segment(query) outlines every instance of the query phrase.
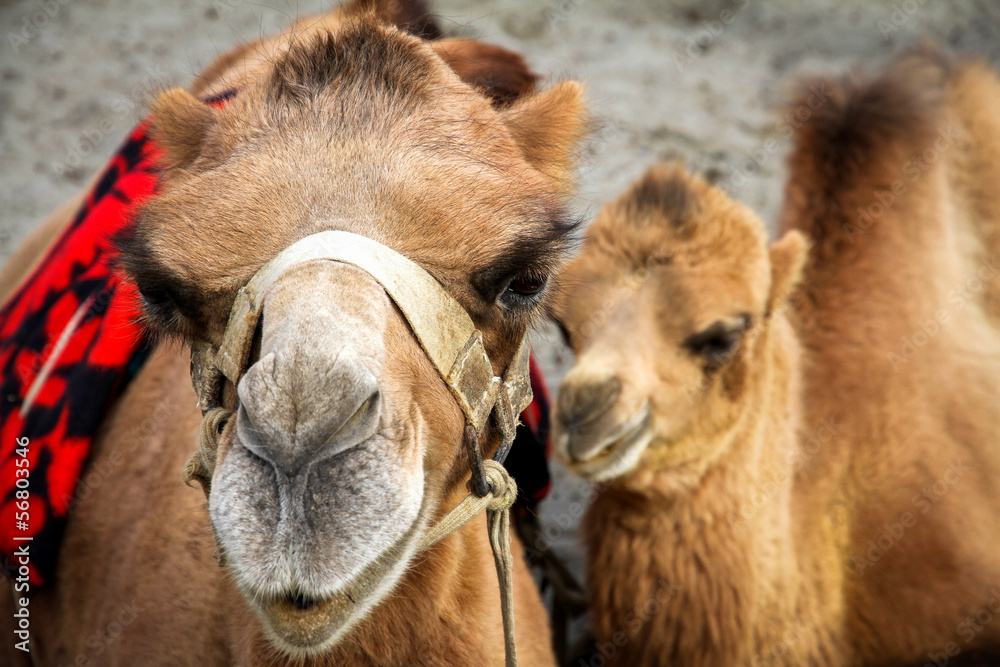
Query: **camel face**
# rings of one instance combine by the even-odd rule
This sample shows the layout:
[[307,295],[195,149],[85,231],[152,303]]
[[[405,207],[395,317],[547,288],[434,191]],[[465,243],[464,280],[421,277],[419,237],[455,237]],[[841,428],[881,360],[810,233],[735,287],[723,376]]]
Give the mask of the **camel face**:
[[604,209],[589,231],[581,252],[560,275],[560,288],[553,310],[578,358],[560,387],[555,423],[556,451],[575,472],[588,479],[609,480],[639,469],[648,471],[672,468],[696,478],[723,450],[704,444],[715,442],[710,436],[735,418],[748,376],[755,338],[768,307],[771,274],[763,225],[749,211],[699,179],[685,175],[679,168],[651,170],[637,186]]
[[[568,162],[581,124],[579,87],[567,83],[499,109],[458,78],[426,43],[366,19],[291,49],[264,81],[252,82],[221,109],[210,107],[179,90],[164,94],[153,109],[169,166],[162,192],[138,216],[134,237],[123,242],[123,262],[137,282],[152,326],[190,341],[220,344],[235,293],[261,266],[294,241],[323,230],[345,230],[379,241],[424,267],[460,302],[480,330],[495,373],[501,376],[523,337],[572,227],[562,208]],[[275,647],[291,655],[313,655],[331,646],[388,594],[406,570],[421,534],[464,494],[468,462],[462,449],[463,414],[396,307],[370,274],[337,262],[313,262],[288,269],[268,290],[247,373],[227,394],[236,415],[222,431],[210,502],[211,520],[234,580],[255,609]],[[497,447],[496,434],[487,430],[485,455]]]

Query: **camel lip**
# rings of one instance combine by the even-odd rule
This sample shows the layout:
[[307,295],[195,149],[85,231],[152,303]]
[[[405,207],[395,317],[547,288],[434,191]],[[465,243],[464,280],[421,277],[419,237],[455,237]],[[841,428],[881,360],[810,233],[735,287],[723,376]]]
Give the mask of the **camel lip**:
[[311,653],[320,651],[330,643],[336,633],[340,618],[347,612],[354,603],[351,595],[345,591],[322,599],[310,599],[308,605],[301,604],[291,595],[282,596],[273,600],[259,603],[260,610],[267,620],[267,625],[274,637],[287,651],[295,653]]
[[642,454],[654,437],[654,421],[652,412],[648,405],[623,427],[621,434],[608,440],[601,448],[597,455],[584,461],[566,460],[567,466],[580,477],[592,481],[605,481],[622,475],[634,468]]
[[424,529],[429,508],[426,496],[417,518],[395,544],[370,562],[361,574],[338,590],[325,594],[315,594],[294,586],[276,594],[256,594],[252,591],[244,591],[246,599],[251,601],[263,625],[266,635],[277,649],[294,658],[307,659],[320,655],[334,646],[375,608],[389,593],[403,575],[415,551],[420,532]]

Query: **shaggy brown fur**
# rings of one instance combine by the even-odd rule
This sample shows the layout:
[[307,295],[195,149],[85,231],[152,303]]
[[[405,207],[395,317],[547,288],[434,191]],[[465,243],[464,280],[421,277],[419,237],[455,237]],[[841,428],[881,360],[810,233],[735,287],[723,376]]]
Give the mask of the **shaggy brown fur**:
[[[501,372],[530,321],[530,307],[499,305],[508,280],[522,272],[547,272],[558,262],[565,235],[572,227],[560,208],[569,161],[582,127],[580,86],[569,82],[530,96],[534,78],[517,56],[466,42],[439,50],[367,17],[352,19],[358,3],[228,56],[197,87],[202,95],[240,84],[240,94],[223,109],[210,109],[184,91],[167,92],[154,105],[157,133],[170,158],[162,192],[137,218],[135,235],[123,241],[125,263],[148,302],[151,326],[178,338],[219,342],[235,289],[281,248],[316,229],[309,226],[344,212],[352,229],[391,245],[428,269],[462,302],[482,330],[489,355]],[[122,396],[95,442],[90,465],[107,472],[105,482],[76,504],[67,530],[56,584],[32,597],[32,654],[37,664],[204,665],[437,665],[502,664],[504,651],[496,577],[482,516],[416,559],[396,589],[342,641],[323,655],[294,660],[275,649],[228,572],[212,559],[213,538],[201,491],[183,486],[181,472],[196,443],[199,415],[188,377],[188,352],[181,346],[164,342]],[[398,312],[387,325],[384,341],[389,372],[380,391],[422,421],[411,430],[434,444],[422,466],[437,517],[466,495],[467,463],[460,447],[463,417]],[[515,543],[515,609],[519,657],[523,665],[552,664],[545,611]],[[57,215],[18,265],[24,270],[67,220]],[[112,642],[96,638],[120,617],[126,604],[138,610]],[[458,53],[466,82],[447,67],[447,57]],[[469,50],[488,54],[480,66],[469,66]],[[483,445],[487,456],[498,444],[492,430]],[[12,619],[9,595],[0,604],[3,619]],[[227,429],[219,452],[223,460],[233,429]],[[19,661],[6,643],[0,660]],[[523,135],[541,139],[532,146],[520,142]]]
[[[824,512],[838,506],[846,510],[850,565],[844,573],[845,626],[858,662],[873,664],[921,663],[951,647],[962,651],[961,656],[999,645],[1000,629],[994,626],[971,630],[965,620],[992,602],[1000,577],[997,554],[1000,525],[997,480],[1000,475],[1000,425],[995,418],[1000,377],[997,295],[1000,277],[997,196],[1000,123],[986,109],[1000,100],[1000,81],[985,63],[951,63],[939,56],[915,56],[899,62],[874,82],[839,84],[832,99],[800,132],[792,157],[782,227],[802,230],[818,240],[805,276],[804,297],[798,305],[800,338],[812,355],[803,375],[808,398],[807,420],[836,419],[837,437],[799,473],[816,498],[827,497]],[[883,556],[864,547],[909,512],[917,522]],[[960,478],[947,472],[962,466]]]
[[[628,470],[599,488],[585,520],[595,635],[610,664],[759,665],[868,665],[995,664],[1000,628],[988,622],[1000,608],[1000,493],[1000,426],[995,417],[1000,381],[1000,338],[996,318],[997,160],[1000,128],[988,109],[1000,96],[998,78],[981,63],[950,65],[937,56],[905,59],[871,82],[827,82],[830,98],[797,132],[783,221],[784,237],[765,252],[761,223],[714,191],[675,172],[655,172],[601,214],[578,257],[560,276],[565,286],[554,309],[579,357],[559,393],[558,444],[571,466],[597,479],[636,438],[620,427],[647,404],[653,416],[651,442]],[[800,296],[785,298],[778,275],[796,275],[796,232],[813,239]],[[709,325],[742,312],[750,315],[750,328],[715,327]],[[728,340],[738,340],[721,364],[705,361]]]

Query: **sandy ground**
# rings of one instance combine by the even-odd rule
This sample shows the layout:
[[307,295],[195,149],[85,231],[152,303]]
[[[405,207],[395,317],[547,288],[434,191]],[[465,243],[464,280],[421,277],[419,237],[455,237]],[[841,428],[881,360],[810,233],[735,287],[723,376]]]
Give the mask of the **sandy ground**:
[[[654,161],[678,157],[711,176],[755,210],[772,229],[780,205],[788,131],[785,106],[796,83],[808,77],[876,66],[887,57],[927,37],[960,53],[979,54],[1000,64],[1000,4],[992,0],[915,0],[865,2],[861,0],[651,0],[604,2],[596,0],[444,0],[434,3],[449,32],[493,41],[524,53],[536,70],[551,79],[574,78],[585,81],[598,128],[583,152],[577,208],[590,217]],[[143,100],[155,89],[189,83],[194,73],[234,43],[282,28],[292,16],[316,12],[329,5],[319,1],[158,0],[0,0],[0,241],[0,261],[4,260],[28,231],[81,186],[101,166],[143,110]],[[584,557],[576,542],[575,525],[588,489],[557,466],[554,490],[542,513],[559,550],[579,572]],[[544,325],[536,334],[536,349],[554,386],[572,357]]]

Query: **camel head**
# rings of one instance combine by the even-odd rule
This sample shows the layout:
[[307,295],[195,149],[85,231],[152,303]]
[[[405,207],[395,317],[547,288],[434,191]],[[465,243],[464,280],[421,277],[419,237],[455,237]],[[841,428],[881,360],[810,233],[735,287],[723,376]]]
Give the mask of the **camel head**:
[[[212,107],[180,90],[163,93],[153,105],[154,135],[165,150],[166,167],[161,190],[137,215],[132,236],[121,241],[123,265],[141,292],[151,329],[197,344],[220,345],[237,291],[274,256],[296,241],[325,230],[342,230],[373,239],[421,265],[464,308],[480,331],[495,374],[502,376],[525,333],[574,226],[563,209],[571,160],[582,126],[581,88],[571,81],[511,100],[512,81],[533,81],[533,75],[500,71],[488,77],[464,60],[462,77],[446,61],[450,54],[468,58],[470,44],[427,42],[364,15],[333,31],[293,41],[261,77],[249,80],[227,104]],[[463,448],[463,413],[392,300],[370,274],[345,263],[315,261],[290,267],[267,290],[248,365],[237,386],[225,386],[222,402],[235,413],[221,431],[209,505],[210,519],[230,573],[277,649],[289,655],[311,656],[335,644],[394,588],[413,559],[415,546],[430,524],[464,496],[470,468]],[[499,444],[490,424],[481,442],[488,457]],[[524,68],[518,58],[489,58],[490,66]],[[491,97],[488,82],[499,80],[507,92]]]
[[676,167],[654,167],[622,197],[605,207],[588,231],[580,253],[560,274],[558,291],[551,308],[577,358],[560,387],[554,427],[557,453],[576,473],[598,482],[626,476],[640,484],[644,473],[672,470],[685,479],[696,479],[726,449],[723,435],[749,406],[744,396],[758,368],[761,334],[767,329],[771,312],[788,295],[801,271],[804,244],[800,235],[788,236],[768,248],[763,224],[747,209],[716,188]]

